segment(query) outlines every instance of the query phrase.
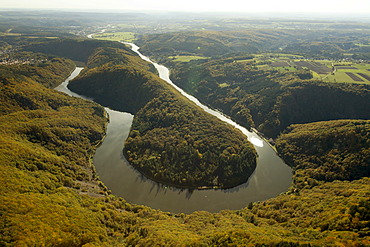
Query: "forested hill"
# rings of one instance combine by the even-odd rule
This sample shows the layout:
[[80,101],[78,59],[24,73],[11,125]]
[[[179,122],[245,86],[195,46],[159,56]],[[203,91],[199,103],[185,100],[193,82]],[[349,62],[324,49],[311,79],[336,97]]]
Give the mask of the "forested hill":
[[297,170],[295,175],[296,179],[295,184],[298,186],[305,186],[304,182],[302,178],[312,177],[311,185],[317,183],[324,181],[345,180],[353,180],[365,177],[370,177],[370,120],[338,120],[334,121],[318,122],[300,125],[291,125],[288,130],[277,139],[277,149],[284,159],[293,167]]
[[143,53],[152,55],[156,57],[174,55],[178,55],[195,54],[208,57],[212,57],[221,56],[226,54],[242,52],[247,53],[254,53],[261,50],[268,49],[272,46],[278,48],[286,40],[294,37],[295,32],[290,32],[283,30],[246,30],[242,31],[209,31],[187,32],[170,33],[149,35],[141,37],[138,41],[139,44]]
[[98,102],[118,110],[131,112],[135,115],[130,134],[126,142],[124,154],[132,165],[148,177],[160,182],[180,187],[199,188],[226,188],[235,186],[245,182],[255,169],[256,163],[256,153],[252,145],[241,132],[205,112],[187,99],[165,82],[158,78],[156,74],[149,72],[152,67],[127,49],[107,48],[100,48],[95,51],[88,60],[88,69],[69,85],[72,90],[93,98]]
[[95,49],[102,47],[109,47],[122,48],[125,46],[118,42],[110,42],[97,40],[87,39],[75,39],[66,39],[44,40],[33,42],[29,44],[22,47],[22,49],[27,51],[38,52],[46,54],[53,55],[60,57],[65,57],[73,60],[78,62],[87,63],[88,59]]
[[75,67],[75,64],[71,60],[63,58],[57,57],[51,57],[44,54],[35,54],[28,52],[20,52],[15,55],[10,59],[8,59],[8,63],[15,63],[11,66],[5,65],[4,64],[0,65],[0,75],[4,78],[13,78],[17,80],[27,80],[31,79],[40,83],[49,88],[53,88],[56,86],[67,77],[68,77]]
[[259,70],[250,58],[240,57],[232,57],[228,59],[215,59],[211,61],[198,60],[185,63],[172,63],[172,72],[171,77],[175,83],[208,104],[220,109],[244,125],[254,127],[267,136],[275,138],[290,124],[339,119],[370,119],[370,89],[369,85],[324,83],[316,80],[310,80],[310,74],[303,70],[295,72],[280,72],[276,70]]
[[239,54],[246,54],[266,52],[279,52],[304,55],[308,57],[327,58],[335,58],[339,59],[351,57],[365,59],[369,59],[369,46],[360,44],[367,44],[369,41],[369,30],[330,30],[268,29],[259,29],[255,28],[251,29],[220,31],[213,31],[209,30],[188,32],[177,32],[145,35],[141,36],[137,42],[141,48],[143,53],[156,58],[166,58],[170,56],[185,55],[193,55],[216,58]]

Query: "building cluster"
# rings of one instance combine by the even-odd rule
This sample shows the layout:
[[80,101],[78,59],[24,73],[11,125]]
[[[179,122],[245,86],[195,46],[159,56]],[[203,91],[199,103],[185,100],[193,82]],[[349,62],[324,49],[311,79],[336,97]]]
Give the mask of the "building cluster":
[[0,64],[2,65],[6,65],[25,64],[36,64],[44,62],[48,61],[47,60],[46,58],[41,59],[26,57],[14,57],[8,54],[6,54],[2,53],[1,55],[0,53]]

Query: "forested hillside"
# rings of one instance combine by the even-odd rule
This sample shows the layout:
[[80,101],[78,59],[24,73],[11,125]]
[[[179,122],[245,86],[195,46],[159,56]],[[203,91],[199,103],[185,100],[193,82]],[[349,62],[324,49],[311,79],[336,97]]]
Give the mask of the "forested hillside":
[[174,55],[178,55],[195,54],[208,57],[208,56],[212,57],[221,56],[225,54],[242,52],[245,53],[254,53],[260,50],[267,49],[271,46],[277,47],[286,39],[293,38],[294,33],[283,30],[270,30],[267,32],[263,30],[246,30],[244,31],[210,31],[184,32],[160,34],[150,35],[141,37],[138,41],[138,43],[145,54],[153,55],[156,57]]
[[232,187],[245,182],[255,169],[256,163],[256,152],[245,136],[235,129],[203,111],[154,74],[149,72],[151,66],[141,60],[138,56],[127,50],[111,48],[104,48],[96,51],[89,60],[89,69],[71,83],[70,88],[75,91],[93,98],[98,102],[122,111],[129,111],[135,115],[130,134],[126,142],[124,152],[131,165],[153,180],[180,187],[199,188],[225,188]]
[[88,59],[95,49],[102,47],[110,47],[121,48],[125,46],[118,42],[111,42],[101,41],[89,39],[59,39],[51,40],[34,42],[21,48],[25,50],[34,52],[38,52],[55,55],[61,57],[66,57],[75,61],[86,63]]
[[281,72],[276,70],[268,71],[258,69],[251,59],[244,62],[243,58],[234,57],[234,58],[205,61],[192,61],[185,63],[172,63],[172,78],[175,83],[208,104],[221,110],[234,118],[242,124],[249,127],[254,127],[267,136],[275,138],[282,131],[291,124],[338,119],[370,119],[370,87],[366,85],[325,83],[313,80],[307,80],[307,71],[289,72]]
[[144,35],[140,37],[137,43],[141,46],[143,53],[161,59],[171,56],[182,55],[196,55],[215,58],[239,54],[246,54],[266,52],[279,52],[305,55],[309,57],[324,58],[332,58],[339,59],[351,57],[359,59],[369,59],[370,50],[368,44],[370,31],[366,28],[359,30],[348,29],[336,30],[331,28],[322,30],[286,29],[264,29],[254,28],[246,29],[234,28],[234,30],[222,31],[213,31],[209,30],[189,32],[175,32],[169,33]]
[[21,80],[26,77],[26,78],[30,78],[40,83],[49,88],[53,88],[57,85],[73,71],[75,64],[70,60],[63,58],[56,57],[38,53],[38,54],[27,52],[15,52],[7,56],[3,56],[2,61],[3,62],[0,66],[0,72],[3,77],[9,78],[13,78]]
[[[89,216],[89,210],[84,209],[78,201],[78,193],[104,195],[104,188],[99,188],[99,184],[94,173],[90,159],[97,145],[103,136],[105,122],[104,111],[101,106],[78,99],[72,98],[42,86],[33,79],[45,74],[51,76],[42,83],[48,85],[54,80],[62,80],[69,75],[71,68],[67,62],[64,66],[59,66],[58,70],[66,72],[63,77],[56,74],[53,66],[40,67],[34,66],[31,70],[26,66],[2,66],[0,95],[1,131],[1,177],[1,234],[0,246],[17,246],[38,245],[43,242],[52,245],[64,244],[74,246],[80,245],[92,236],[80,223],[76,225],[76,221],[86,220],[92,224],[88,227],[90,232],[102,233],[102,229],[96,227],[99,222],[96,218]],[[28,74],[24,73],[27,69],[33,72]]]
[[370,120],[338,120],[334,121],[318,122],[300,125],[291,125],[286,132],[279,137],[276,142],[276,146],[278,151],[289,164],[297,170],[295,177],[295,186],[306,186],[305,181],[301,179],[308,177],[314,179],[309,183],[318,183],[323,181],[346,180],[350,181],[364,177],[370,177]]

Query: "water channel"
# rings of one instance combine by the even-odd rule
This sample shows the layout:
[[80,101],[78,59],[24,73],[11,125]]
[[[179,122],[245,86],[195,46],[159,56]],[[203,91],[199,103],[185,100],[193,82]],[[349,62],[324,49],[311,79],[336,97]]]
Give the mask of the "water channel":
[[[127,201],[131,203],[146,205],[156,209],[177,213],[190,213],[194,211],[201,210],[212,212],[216,212],[224,209],[240,209],[246,206],[251,202],[266,200],[286,191],[291,184],[292,180],[292,171],[280,158],[272,148],[262,139],[255,133],[249,131],[222,114],[207,107],[202,104],[194,97],[185,93],[184,91],[173,84],[169,77],[169,70],[165,67],[152,62],[138,51],[140,48],[133,44],[129,44],[135,52],[139,54],[141,58],[152,63],[157,69],[161,78],[171,84],[185,96],[209,113],[214,115],[223,121],[227,122],[244,133],[254,145],[257,151],[258,155],[257,167],[247,182],[234,188],[225,190],[196,190],[190,191],[165,186],[145,178],[141,174],[131,167],[123,155],[122,150],[130,129],[132,123],[133,115],[126,113],[111,110],[106,108],[110,118],[110,121],[107,128],[107,135],[102,144],[97,150],[94,159],[94,164],[100,178],[113,194],[123,197]],[[55,89],[61,91],[73,96],[80,97],[67,88],[68,82],[78,75],[82,68],[77,68],[67,80]]]

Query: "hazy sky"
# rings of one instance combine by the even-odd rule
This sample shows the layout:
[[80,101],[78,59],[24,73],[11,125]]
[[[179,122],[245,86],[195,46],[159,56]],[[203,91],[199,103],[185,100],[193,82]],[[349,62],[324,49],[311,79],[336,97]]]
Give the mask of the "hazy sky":
[[323,13],[327,12],[344,13],[370,13],[370,0],[279,0],[0,0],[0,10],[4,8],[22,8],[53,9],[86,9],[109,10],[155,10],[178,11],[189,11],[202,12],[206,11],[229,12],[318,12]]

